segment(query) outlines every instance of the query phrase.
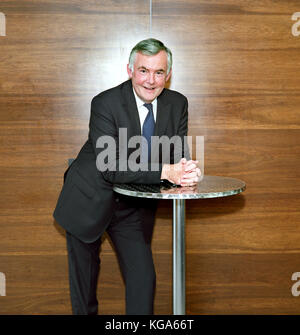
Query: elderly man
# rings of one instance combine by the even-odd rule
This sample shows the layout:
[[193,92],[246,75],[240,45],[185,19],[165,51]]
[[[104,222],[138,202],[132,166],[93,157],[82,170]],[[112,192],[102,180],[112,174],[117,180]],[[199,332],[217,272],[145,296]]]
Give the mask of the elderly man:
[[[156,169],[151,169],[151,155],[143,155],[143,144],[146,153],[158,148],[151,148],[151,136],[171,138],[176,135],[181,138],[187,135],[188,110],[187,99],[179,93],[164,88],[171,75],[172,69],[172,53],[160,40],[148,39],[138,43],[131,51],[127,71],[130,79],[120,85],[99,94],[92,99],[88,139],[64,176],[65,181],[54,212],[55,219],[66,231],[69,266],[69,273],[71,300],[74,314],[98,314],[98,304],[96,290],[100,265],[99,252],[102,234],[106,231],[115,247],[126,288],[126,314],[152,314],[155,286],[155,271],[152,256],[151,241],[157,202],[149,199],[139,199],[113,194],[113,183],[129,183],[158,184],[165,179],[182,186],[197,184],[200,172],[195,162],[183,156],[177,162],[174,156],[174,148],[170,150],[169,164],[159,161]],[[120,147],[116,148],[116,158],[114,162],[114,169],[101,169],[96,163],[98,155],[104,150],[97,141],[105,136],[115,139],[118,146],[119,129],[126,129],[128,139],[138,135],[143,137],[141,158],[148,168],[138,170],[120,169],[121,163]],[[134,150],[129,148],[126,157],[127,159]]]

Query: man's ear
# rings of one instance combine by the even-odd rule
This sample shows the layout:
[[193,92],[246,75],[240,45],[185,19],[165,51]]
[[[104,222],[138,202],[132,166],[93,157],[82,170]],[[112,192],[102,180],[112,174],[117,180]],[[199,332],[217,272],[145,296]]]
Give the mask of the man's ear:
[[166,82],[169,80],[172,74],[172,69],[170,69],[170,71],[166,78]]
[[129,78],[132,78],[132,71],[129,66],[129,64],[127,64],[127,71]]

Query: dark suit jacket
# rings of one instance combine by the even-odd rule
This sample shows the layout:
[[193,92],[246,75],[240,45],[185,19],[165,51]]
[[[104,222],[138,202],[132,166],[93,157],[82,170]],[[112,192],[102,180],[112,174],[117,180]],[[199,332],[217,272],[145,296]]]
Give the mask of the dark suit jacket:
[[[116,171],[99,171],[96,166],[97,155],[105,149],[96,147],[97,138],[106,135],[115,138],[118,144],[119,128],[127,128],[128,139],[137,135],[141,135],[141,130],[138,112],[133,91],[131,79],[120,85],[99,94],[92,99],[88,139],[80,151],[78,155],[65,174],[65,181],[53,215],[57,222],[65,229],[80,239],[86,242],[93,242],[103,234],[109,223],[114,210],[114,193],[112,189],[114,183],[129,183],[156,184],[160,183],[161,170],[163,162],[159,160],[158,171],[118,171],[119,158],[117,153],[116,160]],[[165,135],[169,137],[176,135],[187,136],[188,106],[187,99],[180,93],[166,89],[165,88],[157,99],[157,113],[155,131],[154,135],[160,136]],[[136,149],[128,149],[128,157]],[[173,157],[172,147],[170,156]]]

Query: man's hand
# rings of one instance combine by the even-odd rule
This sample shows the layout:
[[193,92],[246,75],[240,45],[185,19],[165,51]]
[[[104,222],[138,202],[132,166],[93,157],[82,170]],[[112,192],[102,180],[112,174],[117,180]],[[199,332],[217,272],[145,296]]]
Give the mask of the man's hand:
[[201,174],[201,172],[197,165],[198,163],[198,161],[188,160],[184,165],[185,167],[184,172],[185,172],[181,180],[180,186],[195,186],[198,182],[200,178]]
[[201,177],[201,172],[197,165],[198,161],[189,160],[188,162],[184,157],[178,163],[174,164],[164,164],[162,170],[161,179],[166,179],[175,184],[183,186],[195,186],[199,180],[200,175]]

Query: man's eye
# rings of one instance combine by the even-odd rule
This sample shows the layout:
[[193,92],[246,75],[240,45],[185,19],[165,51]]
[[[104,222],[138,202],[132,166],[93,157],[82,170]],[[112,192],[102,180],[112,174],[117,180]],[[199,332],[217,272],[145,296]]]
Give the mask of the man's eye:
[[140,72],[142,73],[146,73],[146,70],[145,69],[141,69]]

